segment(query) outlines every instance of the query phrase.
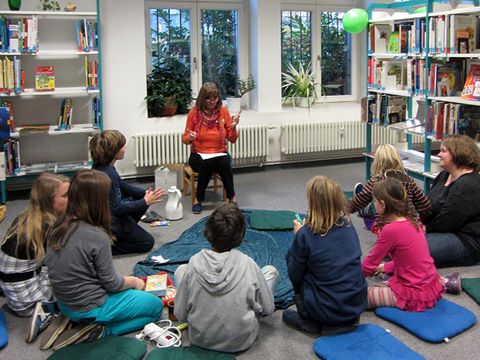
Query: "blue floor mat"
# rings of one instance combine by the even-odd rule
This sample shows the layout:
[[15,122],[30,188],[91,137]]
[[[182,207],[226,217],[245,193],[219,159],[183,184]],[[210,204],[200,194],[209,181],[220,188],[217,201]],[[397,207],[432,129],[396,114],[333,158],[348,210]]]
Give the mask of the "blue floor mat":
[[[293,239],[293,230],[271,231],[261,231],[255,230],[250,227],[249,217],[252,210],[243,209],[242,212],[245,217],[247,230],[244,240],[239,248],[244,253],[254,259],[258,266],[272,265],[280,272],[279,282],[275,292],[275,302],[276,308],[284,309],[293,304],[294,294],[292,285],[288,277],[288,272],[285,257]],[[173,274],[179,265],[188,263],[190,257],[205,248],[210,248],[210,245],[203,235],[206,222],[209,217],[204,217],[190,228],[184,231],[178,240],[166,244],[152,251],[145,260],[137,263],[134,268],[134,276],[140,277],[153,274],[161,271],[165,271],[170,274],[173,279]],[[170,259],[168,263],[162,264],[153,263],[151,257],[161,255],[166,259]]]

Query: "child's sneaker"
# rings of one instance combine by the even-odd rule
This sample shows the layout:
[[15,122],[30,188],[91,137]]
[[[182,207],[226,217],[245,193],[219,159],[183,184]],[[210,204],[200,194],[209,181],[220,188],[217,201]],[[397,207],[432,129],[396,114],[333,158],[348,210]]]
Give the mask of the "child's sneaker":
[[461,279],[460,273],[457,271],[455,271],[445,277],[446,281],[444,285],[447,293],[458,295],[462,292]]
[[61,313],[56,315],[55,315],[50,325],[40,336],[40,350],[48,350],[62,333],[70,328],[72,324],[70,320]]
[[42,331],[46,329],[52,320],[55,313],[58,312],[58,308],[55,302],[38,302],[35,307],[34,311],[30,320],[25,339],[27,343],[30,343],[36,340],[36,339]]
[[93,323],[88,324],[81,324],[75,327],[65,331],[61,334],[53,344],[52,349],[55,351],[69,345],[75,344],[87,341],[92,341],[102,337],[104,330],[104,326],[99,324]]

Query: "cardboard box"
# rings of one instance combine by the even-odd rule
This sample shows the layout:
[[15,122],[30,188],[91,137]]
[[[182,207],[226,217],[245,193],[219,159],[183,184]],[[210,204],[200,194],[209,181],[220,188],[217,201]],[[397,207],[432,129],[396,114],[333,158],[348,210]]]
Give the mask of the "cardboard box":
[[184,164],[167,164],[157,167],[155,170],[155,188],[162,188],[166,190],[172,186],[176,186],[179,190],[183,190],[183,172]]

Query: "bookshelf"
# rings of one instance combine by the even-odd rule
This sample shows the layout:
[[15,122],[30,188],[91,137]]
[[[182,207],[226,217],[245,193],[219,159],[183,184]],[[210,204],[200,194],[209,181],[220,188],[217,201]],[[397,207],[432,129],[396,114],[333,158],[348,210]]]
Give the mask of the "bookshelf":
[[[9,126],[8,137],[1,139],[4,143],[0,160],[3,166],[0,170],[1,202],[6,203],[6,189],[23,187],[44,171],[68,174],[73,174],[79,170],[90,167],[88,143],[90,137],[102,129],[100,18],[100,0],[76,0],[77,10],[73,12],[57,11],[40,11],[38,1],[28,0],[22,2],[21,11],[9,11],[6,3],[0,6],[0,107],[7,110],[13,123]],[[47,74],[46,80],[38,70],[53,66],[53,71]],[[41,81],[49,81],[45,91],[39,91]],[[1,121],[4,127],[7,121],[5,114]]]
[[[480,8],[478,0],[473,0],[471,4],[461,4],[454,8],[448,3],[438,3],[433,0],[413,0],[387,4],[373,3],[368,8],[369,26],[366,32],[367,54],[367,125],[365,158],[366,162],[366,177],[370,178],[370,168],[374,157],[372,150],[372,126],[386,126],[405,133],[407,148],[400,151],[405,167],[411,175],[424,181],[424,190],[428,192],[431,182],[439,172],[436,156],[432,156],[432,147],[438,146],[443,138],[451,134],[463,133],[480,138],[480,111],[480,96],[475,99],[467,99],[461,96],[464,83],[472,63],[480,64]],[[420,136],[423,141],[421,156],[413,148],[413,141]],[[423,6],[427,11],[419,14],[414,11]]]

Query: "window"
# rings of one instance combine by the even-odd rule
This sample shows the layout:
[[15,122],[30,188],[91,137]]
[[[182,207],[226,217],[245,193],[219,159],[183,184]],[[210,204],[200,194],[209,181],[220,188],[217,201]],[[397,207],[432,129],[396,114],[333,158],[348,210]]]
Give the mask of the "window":
[[286,72],[289,62],[297,69],[301,63],[305,68],[311,63],[316,75],[317,82],[322,94],[328,97],[329,101],[354,100],[356,96],[356,78],[353,65],[357,63],[355,56],[356,47],[352,40],[352,35],[343,30],[342,20],[345,10],[341,9],[330,10],[326,8],[305,6],[303,10],[295,8],[282,10],[281,17],[281,44],[282,72]]
[[158,1],[152,1],[147,4],[149,11],[149,30],[150,38],[149,67],[161,66],[166,62],[174,62],[182,67],[186,75],[190,77],[194,97],[198,92],[203,82],[212,81],[218,84],[224,97],[233,95],[235,91],[235,77],[244,75],[245,70],[240,61],[239,52],[244,47],[239,35],[240,27],[241,9],[239,5],[232,4],[193,2],[181,4]]

